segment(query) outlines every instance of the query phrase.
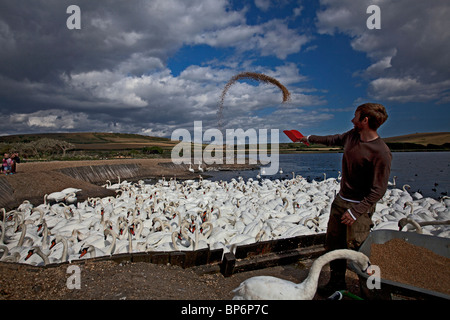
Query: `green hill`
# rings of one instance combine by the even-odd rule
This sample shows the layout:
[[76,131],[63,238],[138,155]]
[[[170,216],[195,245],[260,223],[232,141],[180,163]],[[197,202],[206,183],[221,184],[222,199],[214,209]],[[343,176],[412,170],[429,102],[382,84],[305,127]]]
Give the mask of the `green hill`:
[[418,133],[399,136],[394,137],[384,138],[385,143],[412,143],[421,145],[426,146],[430,144],[435,145],[443,145],[450,142],[450,132],[435,132],[431,133]]

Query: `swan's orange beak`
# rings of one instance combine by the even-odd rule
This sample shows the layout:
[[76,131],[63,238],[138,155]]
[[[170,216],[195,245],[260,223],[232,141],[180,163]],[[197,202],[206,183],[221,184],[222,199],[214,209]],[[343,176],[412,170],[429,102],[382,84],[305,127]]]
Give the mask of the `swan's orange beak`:
[[48,248],[51,249],[56,245],[56,241],[54,240],[52,240],[51,244],[52,245]]
[[368,265],[366,269],[362,271],[365,273],[369,275],[373,275],[375,272],[375,270],[371,269],[373,270],[369,271],[371,264],[372,263],[368,262]]
[[34,250],[29,250],[27,255],[25,259],[25,261],[31,257],[34,253]]
[[85,248],[83,249],[82,250],[81,255],[78,257],[80,258],[84,256],[87,252],[87,249]]

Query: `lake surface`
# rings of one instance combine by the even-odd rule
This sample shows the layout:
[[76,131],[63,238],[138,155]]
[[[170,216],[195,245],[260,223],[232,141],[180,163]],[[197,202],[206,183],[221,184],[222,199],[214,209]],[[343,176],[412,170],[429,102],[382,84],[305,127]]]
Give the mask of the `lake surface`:
[[[396,176],[396,187],[401,188],[405,183],[411,186],[410,192],[420,191],[426,197],[438,198],[447,193],[450,188],[450,152],[392,152],[393,157],[391,169],[391,173],[389,181],[393,182],[393,177]],[[341,169],[342,153],[317,153],[313,154],[281,154],[279,160],[283,173],[265,177],[271,179],[292,178],[292,172],[309,179],[322,180],[325,172],[327,178],[331,177],[336,178]],[[240,176],[246,179],[251,178],[255,179],[258,173],[257,169],[248,171],[234,171],[204,172],[209,175],[212,175],[211,180],[229,180]]]

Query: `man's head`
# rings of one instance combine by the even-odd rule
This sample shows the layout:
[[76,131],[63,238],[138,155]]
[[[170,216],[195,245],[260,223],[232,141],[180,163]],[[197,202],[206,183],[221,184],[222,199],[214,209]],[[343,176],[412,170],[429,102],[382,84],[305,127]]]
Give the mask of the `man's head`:
[[385,108],[383,105],[375,103],[366,103],[357,107],[355,113],[355,117],[352,121],[359,130],[359,126],[361,126],[363,122],[367,122],[368,127],[373,130],[376,130],[387,120],[388,116]]

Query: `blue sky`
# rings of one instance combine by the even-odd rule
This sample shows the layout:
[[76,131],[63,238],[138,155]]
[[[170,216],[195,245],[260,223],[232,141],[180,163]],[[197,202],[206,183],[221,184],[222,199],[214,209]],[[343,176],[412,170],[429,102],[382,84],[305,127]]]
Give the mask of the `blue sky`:
[[[377,102],[386,105],[390,118],[379,130],[381,136],[386,137],[412,133],[450,131],[450,60],[447,55],[450,50],[450,5],[447,1],[389,0],[335,0],[297,1],[155,0],[111,1],[20,0],[1,2],[0,7],[0,107],[4,122],[0,129],[0,135],[40,132],[72,132],[89,131],[122,132],[169,137],[175,129],[184,128],[192,131],[194,121],[202,121],[204,130],[217,127],[217,113],[221,91],[232,76],[245,71],[264,73],[277,79],[291,92],[291,102],[281,104],[282,96],[277,87],[252,81],[240,81],[231,87],[224,100],[224,127],[232,129],[297,129],[306,134],[333,134],[349,130],[355,107],[364,102]],[[80,7],[81,30],[70,30],[66,27],[67,7],[74,3]],[[368,29],[366,8],[372,4],[379,5],[381,12],[381,29]],[[281,134],[281,142],[289,141]]]

